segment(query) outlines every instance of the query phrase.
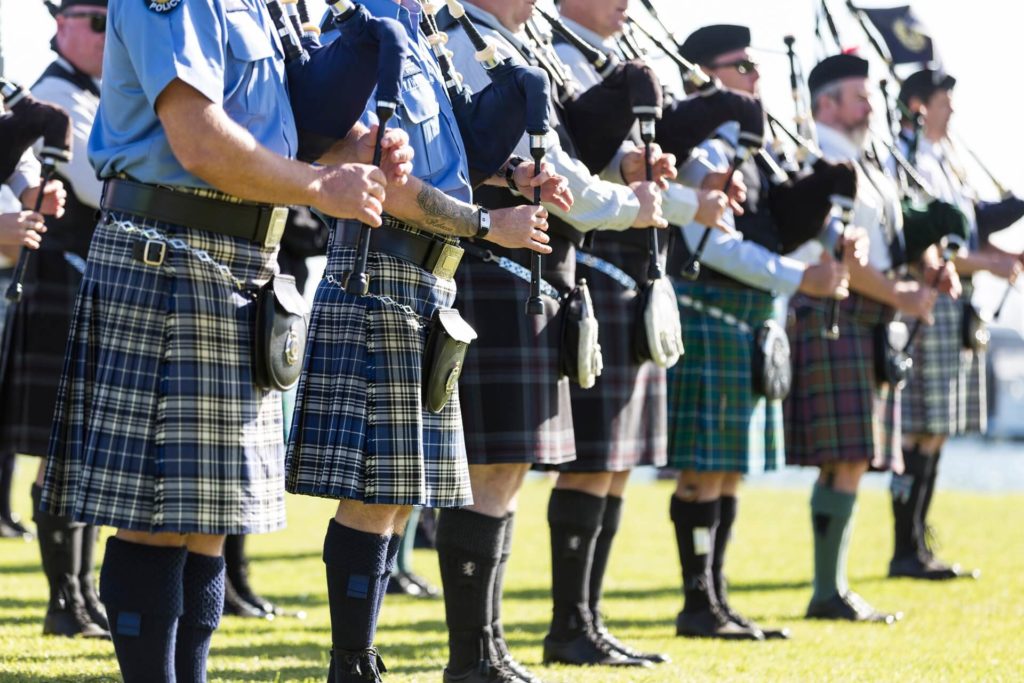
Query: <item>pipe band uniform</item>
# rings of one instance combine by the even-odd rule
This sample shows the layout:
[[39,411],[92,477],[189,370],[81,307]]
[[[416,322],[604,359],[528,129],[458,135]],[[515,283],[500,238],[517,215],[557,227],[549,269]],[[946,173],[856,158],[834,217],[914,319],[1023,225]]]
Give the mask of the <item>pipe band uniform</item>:
[[[876,376],[876,350],[888,347],[895,309],[887,303],[853,290],[839,307],[839,338],[831,339],[825,335],[832,300],[798,293],[790,301],[787,323],[794,363],[793,387],[784,404],[787,464],[819,467],[820,473],[811,498],[811,514],[814,531],[814,591],[805,616],[811,618],[894,623],[901,615],[877,610],[850,590],[845,564],[858,482],[866,470],[902,470],[899,417],[900,387]],[[896,292],[895,269],[900,263],[902,216],[899,194],[894,182],[867,157],[865,147],[871,109],[858,106],[860,94],[868,92],[868,62],[854,55],[844,54],[826,58],[809,73],[808,83],[820,145],[827,160],[852,162],[858,173],[853,223],[867,230],[870,243],[867,266],[856,277],[873,278],[878,287]],[[800,251],[800,257],[808,262],[816,261],[824,247],[814,244]]]

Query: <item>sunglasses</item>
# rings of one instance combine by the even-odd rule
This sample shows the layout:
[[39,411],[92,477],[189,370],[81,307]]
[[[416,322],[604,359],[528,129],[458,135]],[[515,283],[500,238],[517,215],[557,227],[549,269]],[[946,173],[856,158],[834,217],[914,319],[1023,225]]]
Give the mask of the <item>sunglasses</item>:
[[710,67],[714,69],[725,68],[735,68],[740,75],[748,75],[758,70],[759,64],[749,59],[743,59],[731,62],[714,64]]
[[89,26],[92,32],[97,33],[104,33],[106,28],[107,15],[103,13],[89,12],[67,12],[62,15],[71,18],[89,18]]

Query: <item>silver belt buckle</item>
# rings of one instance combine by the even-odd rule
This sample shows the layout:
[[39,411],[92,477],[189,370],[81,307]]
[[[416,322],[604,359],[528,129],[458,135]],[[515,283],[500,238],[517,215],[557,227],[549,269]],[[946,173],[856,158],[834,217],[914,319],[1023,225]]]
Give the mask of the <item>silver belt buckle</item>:
[[464,252],[462,248],[451,244],[445,243],[437,260],[432,270],[432,274],[441,279],[453,279]]
[[276,246],[280,243],[287,221],[289,211],[288,207],[276,206],[272,210],[270,216],[267,231],[262,245],[267,248],[271,248]]

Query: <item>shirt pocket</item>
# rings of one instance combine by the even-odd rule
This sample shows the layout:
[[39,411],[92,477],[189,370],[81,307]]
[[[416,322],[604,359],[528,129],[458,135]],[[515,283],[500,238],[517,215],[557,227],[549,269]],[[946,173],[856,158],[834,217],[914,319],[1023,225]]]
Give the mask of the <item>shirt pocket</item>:
[[274,56],[274,46],[272,40],[264,31],[253,15],[248,10],[226,11],[226,18],[228,33],[228,51],[235,60],[242,62],[253,62]]
[[419,177],[428,179],[442,172],[450,165],[453,152],[441,129],[441,114],[437,96],[429,81],[419,68],[406,70],[402,82],[400,117],[402,121],[402,127],[410,136],[410,144],[415,151],[414,164],[417,168],[415,174]]

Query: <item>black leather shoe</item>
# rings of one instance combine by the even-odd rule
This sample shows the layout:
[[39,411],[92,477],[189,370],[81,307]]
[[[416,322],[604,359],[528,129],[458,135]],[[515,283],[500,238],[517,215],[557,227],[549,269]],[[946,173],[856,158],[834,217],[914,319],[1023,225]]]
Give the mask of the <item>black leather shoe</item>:
[[760,641],[765,639],[764,635],[757,627],[743,625],[732,620],[720,610],[708,608],[700,611],[692,612],[681,611],[677,616],[676,623],[676,636],[710,638],[728,640],[743,640]]
[[419,587],[420,591],[419,597],[434,599],[441,597],[441,591],[435,586],[431,584],[424,578],[412,572],[398,572],[399,575],[403,576],[406,581]]
[[110,633],[92,621],[87,611],[76,581],[66,579],[59,588],[56,595],[52,597],[44,619],[43,634],[67,637],[98,638],[110,639]]
[[828,599],[809,603],[805,617],[811,619],[844,620],[858,622],[884,623],[890,625],[902,618],[902,613],[889,614],[877,611],[858,595],[851,591],[843,595],[837,594]]
[[977,579],[980,575],[980,570],[964,571],[959,564],[948,565],[933,557],[923,558],[916,556],[906,556],[899,558],[894,558],[890,561],[888,574],[889,578],[909,578],[939,581],[961,578]]
[[473,667],[466,671],[457,674],[453,673],[446,668],[443,675],[443,683],[521,683],[522,679],[501,664],[493,665],[482,661],[481,666]]
[[328,683],[382,683],[381,673],[388,671],[376,648],[371,647],[364,650],[351,650],[332,649],[331,654],[331,659],[328,679]]
[[635,649],[623,643],[613,635],[605,628],[601,628],[596,631],[599,638],[614,650],[627,657],[635,659],[645,660],[655,664],[670,662],[671,660],[667,655],[659,653],[646,653]]
[[550,634],[545,637],[543,645],[543,660],[544,664],[555,663],[585,666],[640,667],[652,667],[651,661],[628,657],[614,649],[591,629],[585,629],[569,641],[554,640]]
[[417,598],[424,597],[423,592],[423,588],[418,584],[412,581],[406,573],[400,573],[396,572],[390,576],[387,584],[386,593],[390,595],[404,595]]
[[522,664],[513,658],[511,654],[506,654],[501,661],[501,665],[515,676],[517,681],[523,683],[543,683],[542,680],[535,675],[527,668]]
[[766,629],[748,619],[733,608],[728,600],[728,583],[723,576],[720,582],[716,583],[715,590],[719,608],[730,620],[742,626],[762,633],[765,640],[787,640],[791,638],[791,632],[789,628],[773,629]]
[[234,588],[229,580],[225,580],[225,591],[223,611],[223,615],[247,618],[273,620],[275,616],[272,612],[268,612],[253,604],[243,599]]
[[35,536],[30,530],[20,523],[19,519],[14,516],[0,519],[0,538],[11,539],[21,539],[25,541],[29,541],[34,540]]

